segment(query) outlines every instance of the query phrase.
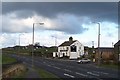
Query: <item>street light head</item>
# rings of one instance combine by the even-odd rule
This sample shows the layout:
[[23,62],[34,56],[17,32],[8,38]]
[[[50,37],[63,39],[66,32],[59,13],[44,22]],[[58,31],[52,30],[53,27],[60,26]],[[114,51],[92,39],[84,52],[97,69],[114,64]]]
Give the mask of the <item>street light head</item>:
[[39,23],[40,25],[44,25],[44,23]]
[[100,22],[90,22],[93,23],[100,24]]

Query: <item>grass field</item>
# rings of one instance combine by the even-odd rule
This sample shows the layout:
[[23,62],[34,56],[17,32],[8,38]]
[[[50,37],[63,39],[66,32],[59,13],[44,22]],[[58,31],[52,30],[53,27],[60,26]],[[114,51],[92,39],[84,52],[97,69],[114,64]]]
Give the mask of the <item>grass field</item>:
[[14,58],[10,57],[6,55],[2,55],[2,64],[8,64],[18,61]]
[[114,69],[118,69],[119,68],[117,64],[104,64],[100,65],[100,67],[104,67]]
[[39,68],[37,68],[38,73],[39,73],[41,78],[49,78],[51,80],[62,80],[60,78],[53,74],[43,69]]

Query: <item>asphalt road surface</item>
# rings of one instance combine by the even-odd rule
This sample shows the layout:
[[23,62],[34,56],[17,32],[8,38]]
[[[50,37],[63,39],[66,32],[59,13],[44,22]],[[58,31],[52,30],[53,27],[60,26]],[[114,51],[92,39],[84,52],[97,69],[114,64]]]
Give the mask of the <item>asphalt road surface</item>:
[[[50,59],[46,58],[34,57],[34,66],[42,68],[50,72],[63,79],[72,78],[76,78],[78,79],[83,78],[99,80],[107,80],[105,79],[111,80],[109,79],[113,80],[118,79],[118,70],[103,68],[95,66],[93,63],[83,64],[79,64],[74,60],[68,60]],[[9,55],[13,57],[14,57],[19,60],[22,61],[23,61],[24,64],[31,66],[32,62],[32,58],[29,56],[23,56],[13,55]]]

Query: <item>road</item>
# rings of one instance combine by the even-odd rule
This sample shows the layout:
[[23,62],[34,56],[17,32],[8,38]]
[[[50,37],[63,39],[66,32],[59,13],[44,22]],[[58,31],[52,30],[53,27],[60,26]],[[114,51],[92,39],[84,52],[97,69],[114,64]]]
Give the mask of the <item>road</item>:
[[[91,78],[97,80],[104,80],[108,79],[108,80],[112,79],[116,79],[117,80],[118,76],[118,70],[103,68],[98,67],[93,64],[94,63],[84,64],[79,64],[75,62],[77,61],[71,60],[64,60],[54,59],[42,58],[38,57],[34,57],[34,66],[42,68],[54,74],[63,79],[70,78],[85,78],[89,79]],[[24,64],[31,66],[32,62],[31,64],[32,60],[30,56],[22,56],[14,55],[10,55],[10,56],[14,57],[19,60],[24,62]]]

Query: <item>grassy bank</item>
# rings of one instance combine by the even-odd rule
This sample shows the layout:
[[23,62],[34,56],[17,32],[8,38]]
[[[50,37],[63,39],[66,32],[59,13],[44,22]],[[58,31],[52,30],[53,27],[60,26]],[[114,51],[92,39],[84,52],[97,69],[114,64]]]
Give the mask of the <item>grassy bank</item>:
[[37,70],[39,74],[42,79],[45,78],[43,79],[48,78],[51,80],[62,80],[60,78],[53,74],[43,69],[39,68],[35,69]]
[[[12,80],[20,80],[24,80],[25,76],[24,78],[25,75],[28,71],[27,67],[26,69],[21,72],[17,73],[16,75],[12,76]],[[24,79],[22,79],[22,78],[23,78]]]
[[118,69],[119,68],[117,64],[101,64],[100,67],[102,67],[114,69]]
[[9,64],[15,62],[16,62],[18,61],[14,58],[10,57],[6,55],[2,55],[2,64]]

